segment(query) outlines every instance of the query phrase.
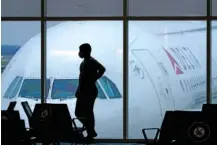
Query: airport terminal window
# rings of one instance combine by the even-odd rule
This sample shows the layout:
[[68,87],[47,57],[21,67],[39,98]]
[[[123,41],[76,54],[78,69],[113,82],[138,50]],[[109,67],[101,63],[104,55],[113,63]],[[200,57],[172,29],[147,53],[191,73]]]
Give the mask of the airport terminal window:
[[[36,99],[41,99],[41,86],[40,88],[41,80],[39,79],[25,79],[23,82],[19,95],[19,97],[29,98]],[[46,89],[47,87],[46,92],[46,96],[47,98],[48,94],[50,84],[50,80],[47,80]]]
[[[2,45],[1,49],[2,67],[1,66],[2,74],[2,93],[2,98],[7,99],[13,99],[19,94],[20,97],[28,98],[32,94],[32,98],[36,98],[40,99],[39,95],[40,93],[40,83],[37,81],[29,81],[34,84],[32,88],[24,82],[26,82],[25,77],[26,72],[30,72],[29,74],[37,74],[41,70],[40,62],[41,56],[33,57],[35,54],[32,48],[37,49],[38,54],[41,54],[40,49],[41,40],[40,35],[37,39],[35,35],[40,33],[40,22],[8,22],[7,20],[2,28]],[[162,103],[162,98],[159,100],[155,100],[149,96],[150,92],[153,92],[153,84],[158,83],[152,76],[158,72],[154,72],[150,75],[149,71],[146,71],[149,74],[144,75],[144,78],[134,78],[135,72],[129,72],[129,91],[129,99],[132,102],[128,102],[129,104],[129,110],[127,110],[129,113],[129,134],[128,138],[140,138],[141,134],[138,133],[141,131],[136,128],[158,126],[160,118],[158,113],[156,113],[156,110],[160,110],[160,103],[161,105],[161,112],[167,109],[166,105],[171,107],[171,103],[166,102]],[[184,0],[174,4],[172,0],[166,0],[161,4],[156,5],[156,1],[155,3],[154,0],[128,0],[128,6],[129,4],[128,12],[130,16],[200,16],[205,16],[206,12],[206,5],[204,0]],[[71,0],[64,0],[65,5],[58,5],[58,0],[47,0],[47,6],[46,15],[49,17],[58,17],[73,16],[80,17],[96,16],[96,20],[98,16],[121,16],[123,12],[123,0],[105,0],[100,7],[94,3],[91,3],[79,0],[73,0],[74,5],[72,6],[69,4]],[[66,69],[58,69],[59,66],[53,68],[52,63],[56,65],[54,59],[62,61],[60,59],[54,56],[50,57],[50,52],[54,52],[55,56],[57,54],[69,56],[69,58],[64,56],[65,62],[70,61],[70,65],[71,64],[75,62],[71,60],[77,57],[77,51],[75,56],[70,52],[65,51],[61,52],[56,49],[76,48],[83,40],[88,41],[90,40],[83,35],[82,37],[79,36],[80,32],[71,32],[68,36],[63,37],[68,30],[70,31],[74,26],[80,30],[78,25],[78,27],[75,25],[69,29],[60,29],[59,33],[55,33],[59,30],[53,30],[47,37],[47,42],[49,43],[46,48],[48,50],[47,57],[48,65],[47,69],[47,73],[52,70],[52,74],[56,71],[59,70],[69,71]],[[2,0],[2,7],[3,5],[2,14],[3,17],[12,17],[9,19],[13,19],[13,17],[17,17],[16,20],[20,19],[23,20],[22,16],[23,17],[29,16],[31,20],[32,19],[38,20],[38,16],[40,20],[41,6],[40,7],[41,0],[37,1],[31,2],[27,0],[19,0],[18,3],[13,0]],[[120,92],[122,88],[121,86],[123,81],[117,80],[109,76],[108,78],[106,77],[101,78],[96,84],[98,89],[98,100],[97,105],[101,103],[105,109],[109,108],[109,111],[114,108],[109,106],[112,104],[107,105],[107,101],[114,101],[113,104],[117,100],[122,99]],[[206,83],[205,78],[193,77],[191,81],[187,78],[177,78],[180,76],[176,76],[177,86],[175,85],[167,86],[163,84],[163,88],[161,85],[161,89],[169,90],[166,95],[172,94],[170,97],[173,95],[177,98],[178,93],[176,92],[177,88],[181,89],[178,85],[183,87],[184,93],[188,93],[186,85],[187,85],[189,89],[189,83],[190,83],[196,97],[194,101],[200,104],[204,103],[206,100],[206,93],[203,92],[206,91]],[[122,117],[123,119],[122,113],[118,114],[116,110],[115,106],[120,106],[119,110],[123,109],[123,104],[119,103],[118,105],[113,105],[114,107],[115,114],[114,118],[118,118],[118,121],[112,121],[115,122],[120,122],[120,125],[114,126],[115,130],[109,125],[107,129],[105,125],[104,127],[105,122],[111,122],[113,116],[106,114],[106,111],[101,111],[101,106],[94,110],[98,112],[98,117],[96,120],[100,122],[96,124],[99,131],[98,138],[122,138],[122,129],[123,124]],[[91,42],[96,40],[98,41],[92,46],[102,48],[104,49],[99,49],[104,51],[115,48],[122,48],[123,38],[116,34],[109,38],[110,35],[103,35],[109,33],[111,29],[107,29],[102,36],[96,33],[95,30],[91,33],[87,33],[92,35],[94,37],[89,37]],[[217,48],[212,40],[212,55],[213,59],[212,66],[212,103],[217,103],[217,80],[215,74],[217,74],[216,52]],[[129,50],[136,45],[141,46],[140,43],[144,42],[148,39],[143,37],[141,41],[142,34],[131,36],[132,32],[129,31],[129,42],[134,45],[129,45]],[[68,89],[57,85],[56,88],[59,88],[59,92],[52,94],[52,91],[50,96],[56,99],[63,97],[65,95],[66,99],[68,96],[66,91],[63,96],[62,96],[60,92],[61,89]],[[199,43],[199,51],[191,50],[197,54],[202,48],[203,53],[199,56],[199,60],[203,59],[205,55],[203,42],[197,42],[191,45]],[[163,80],[163,83],[167,82],[170,82],[172,68],[168,69],[166,63],[164,63],[165,69],[168,73],[168,78]],[[217,0],[212,0],[213,16],[217,16]],[[188,63],[189,59],[183,58],[181,63],[184,67],[188,66],[192,70],[196,68],[195,66],[189,66]],[[97,40],[101,40],[105,43],[103,39],[104,37],[106,41],[115,42],[114,46],[103,45]],[[168,38],[166,35],[163,41],[170,41],[169,45],[175,45],[176,41],[171,40],[171,38],[168,34]],[[155,30],[156,28],[156,32],[161,31],[171,31],[168,30],[174,26],[168,26],[169,29],[158,29],[154,23],[153,26]],[[8,100],[1,102],[2,109],[7,108],[7,104]],[[62,43],[55,43],[67,40],[68,37],[72,43],[67,43],[67,46]],[[215,30],[212,26],[212,31],[213,39],[217,38],[216,37],[216,25]],[[25,53],[32,54],[28,59],[21,60],[21,57],[26,56]],[[112,62],[106,63],[104,54],[103,53],[103,58],[99,58],[106,64],[106,68]],[[15,57],[15,53],[20,50],[22,48],[22,54]],[[150,100],[151,98],[156,102],[161,102],[155,106],[154,106]],[[138,116],[146,114],[148,115],[143,118],[139,117],[142,121],[138,122]],[[86,26],[81,26],[84,32],[91,31],[91,29],[86,29],[85,31]],[[179,106],[179,107],[185,105],[185,101],[180,101],[180,104],[175,104]],[[13,64],[10,64],[9,69],[6,68],[10,61],[14,57]],[[147,102],[147,107],[145,111],[140,108]],[[144,32],[139,30],[141,27],[146,28],[140,24],[136,26],[139,31],[137,32]],[[65,11],[55,11],[58,9],[67,6]],[[117,64],[121,63],[117,68],[123,67],[122,61],[116,61]],[[178,41],[182,40],[183,44],[188,44],[188,40],[179,39]],[[46,87],[51,90],[50,86],[55,86],[51,85],[49,80]],[[61,37],[55,41],[52,41],[55,36],[56,38],[59,34]],[[109,116],[109,118],[105,118],[101,117],[101,112],[103,112],[104,116]],[[28,42],[28,49],[22,46]],[[51,47],[57,50],[56,52],[50,51]],[[109,53],[105,53],[107,55],[115,53],[108,50]],[[107,130],[109,129],[113,130],[107,133],[103,130]],[[22,70],[18,73],[11,73],[12,71],[19,72],[16,70]],[[141,85],[143,80],[147,83],[145,85]],[[112,7],[117,9],[114,11],[110,11]],[[67,68],[71,69],[69,65],[64,65],[64,68],[67,66]],[[161,95],[165,95],[162,91],[158,94]],[[104,30],[108,28],[104,23]],[[136,36],[137,42],[136,40],[134,44],[134,36]],[[156,86],[156,93],[160,90]],[[156,98],[158,93],[152,95]],[[14,9],[14,5],[18,7],[18,9]],[[129,26],[129,30],[131,30],[133,26]],[[137,61],[135,61],[138,65],[142,65]],[[74,70],[69,73],[65,73],[71,75]],[[145,72],[144,69],[140,66],[141,70]],[[117,36],[122,39],[113,38]],[[194,38],[189,38],[188,36],[189,40],[194,40]],[[46,97],[48,94],[48,90],[46,90]],[[122,68],[120,71],[122,75],[123,75]],[[113,100],[106,100],[107,97]],[[158,11],[151,11],[156,9],[157,7]],[[184,29],[184,25],[179,27]],[[77,65],[72,64],[72,68]],[[189,75],[191,74],[185,73],[183,75]],[[150,120],[154,115],[154,119],[150,121]],[[61,36],[60,31],[64,32]],[[184,37],[187,34],[182,33]],[[30,63],[25,63],[29,61],[33,61]],[[160,65],[163,63],[159,62],[157,63]],[[77,79],[71,80],[77,82]],[[153,42],[151,38],[149,42]],[[152,48],[153,50],[159,46]],[[161,56],[157,56],[157,58],[161,58]],[[168,2],[172,5],[167,5]],[[150,81],[153,81],[151,86]],[[202,65],[203,69],[206,67]],[[35,71],[33,73],[29,70]],[[75,37],[72,36],[76,33]],[[203,89],[204,91],[198,92]],[[186,8],[186,2],[188,5]],[[85,22],[79,22],[84,24]],[[120,46],[117,42],[120,42]],[[131,55],[129,58],[133,58]],[[32,66],[38,66],[33,68]],[[72,95],[75,92],[71,92]],[[75,96],[69,96],[72,98]],[[124,32],[119,32],[122,34]],[[94,38],[100,36],[96,39]],[[122,54],[120,57],[124,56]],[[75,73],[76,77],[78,75]],[[140,103],[143,105],[138,105]],[[169,91],[172,90],[172,93]],[[139,96],[139,99],[136,98]],[[118,130],[121,130],[119,133]],[[25,5],[21,4],[25,3]],[[177,10],[177,6],[179,7]],[[170,9],[170,11],[166,10]],[[166,43],[162,45],[168,44]],[[37,83],[37,87],[35,86]],[[138,126],[135,124],[139,124]],[[94,7],[97,6],[98,8]],[[11,23],[12,25],[8,24]]]
[[[10,101],[25,101],[29,100],[26,97],[22,98],[19,97],[20,93],[22,90],[22,85],[26,77],[35,78],[40,78],[41,66],[41,42],[40,35],[36,36],[38,34],[40,34],[41,30],[40,25],[41,27],[41,22],[37,20],[33,21],[23,21],[23,19],[19,21],[19,18],[16,16],[21,16],[27,10],[26,8],[22,9],[25,5],[20,4],[26,1],[26,4],[37,4],[33,6],[37,6],[38,1],[32,3],[27,0],[21,0],[19,1],[19,5],[16,5],[17,1],[11,0],[3,0],[1,5],[5,8],[2,11],[2,17],[11,16],[10,19],[11,21],[2,21],[1,24],[1,84],[1,110],[7,109]],[[24,112],[20,105],[16,105],[15,109],[20,111],[20,117],[25,120],[25,124],[28,121]],[[32,16],[35,14],[31,13],[25,13],[25,16]],[[31,106],[35,106],[35,101],[31,102]],[[17,6],[17,9],[9,9],[9,7],[15,7]],[[38,103],[41,99],[41,96],[38,97]],[[12,21],[15,16],[17,21]],[[39,83],[37,87],[40,88],[41,84]],[[28,85],[32,87],[32,84]],[[14,1],[15,3],[11,2]]]
[[[89,43],[92,48],[91,55],[105,67],[106,71],[102,78],[96,81],[96,86],[98,90],[98,94],[94,108],[96,124],[96,130],[98,134],[97,138],[112,138],[117,139],[123,138],[123,101],[121,96],[123,89],[123,39],[123,21],[90,21],[86,20],[84,21],[47,21],[46,26],[47,26],[46,33],[46,47],[47,51],[46,56],[46,63],[47,61],[46,70],[47,76],[54,78],[54,80],[51,84],[52,89],[51,94],[51,99],[47,102],[58,103],[62,103],[61,101],[67,104],[70,111],[71,116],[75,117],[74,111],[76,103],[75,92],[77,90],[79,73],[79,67],[83,59],[78,56],[79,46],[84,43]],[[109,122],[114,122],[111,126],[105,125]],[[49,13],[50,16],[53,13]]]
[[4,95],[4,98],[13,99],[15,97],[16,97],[17,94],[19,90],[21,83],[23,79],[23,77],[17,76],[12,82],[9,86],[7,90]]
[[[144,72],[144,77],[139,76],[133,71],[133,67],[129,65],[129,76],[128,74],[129,87],[128,94],[129,92],[128,105],[129,103],[128,118],[129,122],[128,127],[130,139],[143,138],[141,131],[141,127],[145,128],[154,127],[160,127],[164,115],[167,110],[188,110],[193,108],[200,109],[205,102],[206,104],[206,83],[204,80],[203,76],[206,76],[206,21],[129,21],[129,62],[134,61],[137,66]],[[163,70],[159,67],[159,63],[165,64],[165,68],[168,72],[168,76],[166,76]],[[150,138],[154,137],[155,132],[147,132]],[[196,106],[195,102],[199,99],[201,100]],[[191,84],[195,91],[191,91],[190,84]],[[191,80],[193,81],[193,77],[195,82],[188,82]],[[186,67],[188,66],[195,66],[193,67]]]

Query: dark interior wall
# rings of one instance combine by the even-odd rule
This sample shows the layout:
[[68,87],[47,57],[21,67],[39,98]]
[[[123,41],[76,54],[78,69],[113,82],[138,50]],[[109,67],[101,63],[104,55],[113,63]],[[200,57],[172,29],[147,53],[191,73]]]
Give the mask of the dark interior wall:
[[[128,0],[129,4],[129,15],[134,16],[136,15],[151,16],[202,16],[206,15],[206,0]],[[47,15],[50,16],[121,16],[123,11],[123,4],[122,6],[123,0],[47,0]],[[2,16],[40,16],[41,10],[41,0],[2,0]],[[217,16],[217,0],[213,0],[213,14]]]

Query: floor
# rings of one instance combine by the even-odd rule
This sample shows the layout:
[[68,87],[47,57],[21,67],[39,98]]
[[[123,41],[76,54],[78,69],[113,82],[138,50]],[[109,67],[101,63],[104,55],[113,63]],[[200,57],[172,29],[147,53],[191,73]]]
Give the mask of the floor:
[[[142,144],[130,143],[99,143],[95,144],[89,144],[92,145],[140,145]],[[72,145],[69,143],[61,143],[61,145]],[[42,144],[38,144],[36,145],[40,145]]]

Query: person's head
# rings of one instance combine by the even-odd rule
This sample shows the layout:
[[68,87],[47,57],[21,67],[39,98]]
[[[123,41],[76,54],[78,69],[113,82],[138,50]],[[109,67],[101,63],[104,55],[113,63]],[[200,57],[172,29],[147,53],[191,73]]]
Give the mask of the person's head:
[[80,44],[79,51],[79,57],[82,58],[86,58],[90,57],[91,52],[91,48],[90,44],[86,43],[85,43],[81,45]]

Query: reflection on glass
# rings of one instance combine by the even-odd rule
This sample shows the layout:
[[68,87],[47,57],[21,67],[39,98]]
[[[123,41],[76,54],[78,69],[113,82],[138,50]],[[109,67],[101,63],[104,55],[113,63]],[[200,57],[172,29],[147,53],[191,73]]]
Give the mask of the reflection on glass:
[[212,49],[212,85],[211,83],[212,87],[212,103],[216,104],[217,102],[217,58],[216,60],[217,56],[217,48],[216,41],[215,41],[217,37],[217,21],[213,21],[212,24],[212,33],[211,31],[212,37],[212,47],[211,45]]
[[[133,21],[129,23],[129,74],[129,112],[129,137],[134,139],[143,138],[141,131],[142,128],[151,128],[160,127],[166,110],[200,110],[203,103],[206,103],[206,22],[190,21],[178,21],[174,22],[166,21],[159,22],[159,21]],[[149,137],[153,138],[156,132],[148,132]]]
[[98,134],[97,138],[123,138],[123,119],[122,111],[123,113],[122,86],[122,74],[123,76],[122,67],[122,60],[123,36],[122,22],[116,21],[97,21],[93,22],[89,21],[84,21],[80,22],[48,22],[47,37],[47,78],[51,78],[50,89],[46,102],[51,103],[65,103],[67,104],[72,118],[75,117],[74,112],[76,100],[75,95],[78,86],[79,68],[82,61],[78,55],[79,46],[83,43],[89,43],[92,47],[92,56],[105,66],[106,70],[104,76],[97,81],[96,84],[98,91],[98,95],[96,100],[94,109],[95,115],[95,127]]
[[[33,110],[35,104],[40,102],[40,73],[41,69],[40,62],[40,35],[34,36],[40,32],[40,22],[2,22],[2,34],[1,57],[1,80],[2,78],[1,85],[1,109],[6,110],[8,106],[11,101],[17,101],[16,105],[15,110],[19,110],[21,118],[25,120],[26,125],[28,128],[28,121],[27,117],[22,108],[21,103],[23,101],[28,101],[31,108]],[[34,38],[38,37],[38,39]]]

